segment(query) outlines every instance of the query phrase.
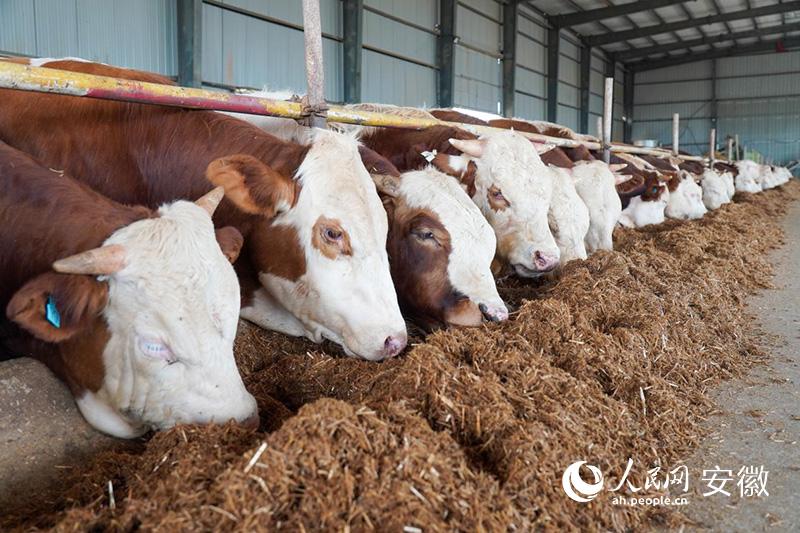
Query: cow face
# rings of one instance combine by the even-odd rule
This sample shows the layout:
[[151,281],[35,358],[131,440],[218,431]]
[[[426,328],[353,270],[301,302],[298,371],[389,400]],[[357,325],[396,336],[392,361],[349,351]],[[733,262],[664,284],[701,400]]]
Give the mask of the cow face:
[[677,219],[695,219],[702,218],[708,211],[703,203],[702,196],[702,188],[695,181],[692,175],[685,171],[678,171],[676,175],[670,180],[668,205],[665,209],[665,215],[670,218]]
[[116,231],[106,240],[103,247],[55,262],[53,268],[62,274],[48,273],[33,279],[16,293],[8,305],[8,315],[25,329],[45,341],[60,343],[67,376],[82,414],[95,428],[117,437],[132,438],[150,429],[163,429],[179,423],[195,423],[254,420],[257,414],[255,399],[245,389],[234,360],[233,347],[239,309],[239,290],[237,278],[226,256],[235,258],[242,240],[225,230],[221,241],[235,247],[222,252],[216,238],[210,215],[223,193],[217,189],[196,203],[181,201],[160,208],[156,217],[140,220]]
[[665,219],[665,210],[669,200],[669,192],[667,186],[659,181],[657,174],[653,172],[647,172],[641,193],[631,197],[628,204],[622,212],[619,223],[627,227],[642,227],[647,225],[663,223]]
[[389,238],[387,242],[393,277],[403,309],[421,325],[429,329],[438,324],[461,326],[476,326],[481,324],[483,317],[491,321],[505,320],[508,316],[507,308],[498,294],[491,272],[491,265],[497,245],[494,232],[479,210],[454,179],[432,168],[404,173],[394,196],[387,196],[384,201],[390,220]]
[[[248,237],[248,252],[265,292],[259,293],[257,301],[243,309],[242,316],[263,326],[297,335],[303,335],[317,342],[328,339],[340,345],[348,355],[377,360],[396,355],[406,346],[407,334],[391,279],[386,249],[387,219],[374,185],[360,158],[356,141],[340,134],[319,130],[295,176],[298,191],[293,207],[271,219],[262,217]],[[213,183],[219,183],[222,175],[235,169],[211,164],[207,175]]]
[[525,277],[534,277],[551,270],[558,265],[560,253],[548,226],[548,214],[552,193],[552,178],[549,170],[542,162],[538,154],[529,141],[512,130],[489,135],[478,140],[450,140],[451,145],[462,152],[464,156],[449,156],[447,162],[439,158],[440,170],[459,173],[472,198],[494,229],[498,242],[497,253],[500,259],[510,264],[518,275]]

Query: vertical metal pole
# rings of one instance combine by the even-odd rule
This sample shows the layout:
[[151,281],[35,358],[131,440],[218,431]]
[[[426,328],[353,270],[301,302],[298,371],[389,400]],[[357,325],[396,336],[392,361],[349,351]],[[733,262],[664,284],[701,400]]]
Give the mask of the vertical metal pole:
[[553,27],[548,29],[547,52],[547,120],[553,123],[557,121],[559,79],[560,45],[560,32],[558,27]]
[[680,130],[680,117],[678,113],[673,113],[673,118],[672,139],[673,137],[672,145],[672,149],[673,155],[677,156],[679,154]]
[[604,98],[603,127],[603,137],[602,135],[604,162],[609,163],[610,161],[610,148],[612,128],[613,118],[612,119],[613,109],[613,99],[614,77],[608,77],[605,79]]
[[455,45],[456,37],[455,33],[457,0],[439,0],[439,33],[437,41],[438,91],[437,98],[439,107],[452,107],[454,103],[454,96]]
[[632,136],[634,105],[634,90],[635,73],[629,69],[626,69],[624,73],[624,86],[623,101],[624,117],[623,138],[625,142],[630,144],[632,141]]
[[514,117],[516,61],[517,14],[518,6],[518,2],[508,2],[503,5],[503,37],[502,80],[503,92],[502,96],[503,114],[507,117]]
[[363,24],[363,0],[343,0],[342,7],[343,42],[343,64],[344,98],[345,103],[357,103],[361,101],[362,59]]
[[602,140],[603,134],[603,118],[602,116],[598,116],[596,122],[596,130],[597,138],[598,138]]
[[729,162],[733,160],[733,144],[734,140],[730,135],[727,139],[727,158]]
[[202,11],[203,5],[202,0],[178,0],[177,6],[178,44],[178,84],[182,86],[201,87],[202,83]]
[[710,145],[709,154],[709,166],[713,169],[715,161],[716,153],[716,128],[711,128],[710,133],[709,141]]
[[736,158],[737,161],[742,159],[743,158],[743,154],[740,147],[739,135],[735,133]]
[[581,132],[589,134],[590,93],[591,77],[591,65],[592,51],[591,47],[583,43],[580,52],[580,121],[579,128]]
[[[305,55],[305,67],[307,82],[307,102],[310,107],[320,109],[325,105],[324,88],[324,69],[322,49],[322,37],[320,15],[319,0],[303,0],[302,4],[303,10]],[[310,123],[312,127],[326,128],[326,118],[315,113],[311,118]]]

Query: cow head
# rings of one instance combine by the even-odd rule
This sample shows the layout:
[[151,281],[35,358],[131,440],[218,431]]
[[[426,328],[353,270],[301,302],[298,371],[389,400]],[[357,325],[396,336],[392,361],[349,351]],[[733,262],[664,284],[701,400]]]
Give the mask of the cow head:
[[159,208],[156,216],[139,220],[114,232],[101,247],[54,262],[53,271],[36,277],[17,291],[7,306],[8,316],[37,338],[59,346],[66,381],[71,385],[83,416],[97,429],[120,438],[133,438],[150,429],[163,429],[175,424],[258,420],[255,399],[246,391],[234,361],[233,346],[239,312],[239,290],[237,278],[227,258],[235,258],[242,241],[237,231],[228,228],[219,234],[224,251],[217,242],[210,215],[222,197],[222,189],[216,189],[196,202],[179,201]]
[[492,133],[479,139],[450,139],[450,144],[463,155],[457,156],[439,154],[432,162],[442,171],[459,176],[464,186],[493,228],[498,241],[497,252],[500,259],[510,264],[518,275],[525,277],[534,277],[552,270],[558,265],[560,253],[548,226],[548,214],[552,192],[552,178],[549,170],[542,162],[537,152],[527,139],[512,131]]
[[[255,192],[269,168],[248,156],[237,156],[260,167],[260,172],[244,176],[245,167],[230,158],[212,162],[206,174],[211,183],[243,187],[249,194],[230,197],[240,209],[257,214],[262,212],[248,238],[247,251],[261,283],[271,299],[289,313],[294,325],[277,329],[308,337],[316,342],[328,339],[342,346],[347,354],[373,360],[394,356],[406,346],[407,334],[391,278],[386,250],[387,218],[371,178],[360,159],[357,141],[346,136],[318,129],[314,134],[312,143],[294,177],[297,191],[293,206],[272,219],[266,202],[249,211],[247,199],[255,199]],[[259,316],[257,306],[244,316],[260,324],[275,327],[274,316]]]
[[[652,224],[658,224],[665,221],[665,210],[669,200],[669,191],[666,184],[661,182],[657,173],[652,171],[641,171],[641,185],[620,194],[622,198],[624,193],[628,200],[627,206],[623,209],[619,222],[622,226],[633,227],[641,227]],[[624,187],[629,183],[623,183]]]
[[693,219],[702,218],[707,212],[702,197],[703,192],[701,187],[695,181],[693,175],[685,171],[676,171],[668,183],[669,193],[669,197],[668,204],[665,210],[665,215],[670,218],[677,219]]
[[480,325],[484,317],[491,321],[505,320],[508,316],[507,308],[498,294],[491,272],[491,265],[497,245],[494,232],[475,205],[454,179],[428,166],[425,170],[405,172],[393,187],[386,187],[384,180],[376,181],[379,190],[384,191],[384,202],[389,218],[390,229],[387,243],[393,278],[403,310],[422,326],[430,329],[436,325],[475,326]]

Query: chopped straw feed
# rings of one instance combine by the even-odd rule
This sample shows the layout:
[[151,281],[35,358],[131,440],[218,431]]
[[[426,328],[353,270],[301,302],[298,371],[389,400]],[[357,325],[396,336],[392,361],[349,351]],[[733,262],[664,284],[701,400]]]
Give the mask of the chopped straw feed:
[[[257,433],[234,426],[184,426],[156,434],[134,451],[106,452],[64,480],[63,498],[0,519],[0,530],[9,528],[215,530],[377,530],[391,531],[627,529],[650,524],[679,525],[682,516],[666,509],[611,505],[608,491],[584,505],[568,499],[561,488],[561,476],[568,464],[581,459],[600,467],[612,486],[617,484],[629,457],[636,460],[638,486],[647,467],[675,467],[701,438],[700,424],[711,407],[706,393],[720,380],[732,378],[766,357],[757,346],[759,332],[743,308],[746,295],[770,284],[771,272],[765,253],[783,242],[779,222],[790,202],[800,197],[800,183],[755,195],[738,195],[736,201],[698,220],[617,232],[616,250],[567,264],[556,277],[535,284],[510,279],[501,284],[502,296],[517,310],[508,322],[474,329],[457,329],[415,338],[414,346],[400,358],[380,364],[344,358],[333,348],[269,333],[242,322],[236,352],[247,386],[259,401],[263,421]],[[112,486],[115,503],[109,506]]]

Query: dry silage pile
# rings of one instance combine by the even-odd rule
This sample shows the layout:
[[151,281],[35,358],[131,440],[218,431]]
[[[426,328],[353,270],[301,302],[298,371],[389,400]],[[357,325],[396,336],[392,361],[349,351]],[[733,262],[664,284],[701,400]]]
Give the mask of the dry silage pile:
[[[109,453],[73,476],[62,502],[47,502],[26,517],[6,517],[0,526],[57,526],[62,529],[180,529],[401,530],[406,527],[434,530],[626,529],[652,521],[674,521],[679,518],[662,512],[610,505],[605,492],[588,505],[571,502],[561,490],[560,476],[567,465],[581,459],[599,466],[615,485],[628,457],[634,457],[639,472],[654,465],[674,466],[700,438],[698,425],[709,408],[706,390],[720,380],[739,374],[763,356],[755,344],[757,332],[742,309],[743,298],[754,289],[768,285],[771,272],[764,253],[781,243],[780,218],[789,203],[800,196],[800,185],[794,182],[779,190],[743,197],[698,221],[619,232],[616,251],[567,265],[556,279],[535,285],[510,280],[502,288],[503,296],[519,309],[508,323],[478,329],[442,331],[421,340],[402,358],[378,365],[329,355],[318,346],[243,326],[236,348],[243,372],[262,409],[262,428],[254,433],[234,427],[181,427],[153,436],[140,453]],[[116,509],[109,509],[108,482],[115,488]]]

